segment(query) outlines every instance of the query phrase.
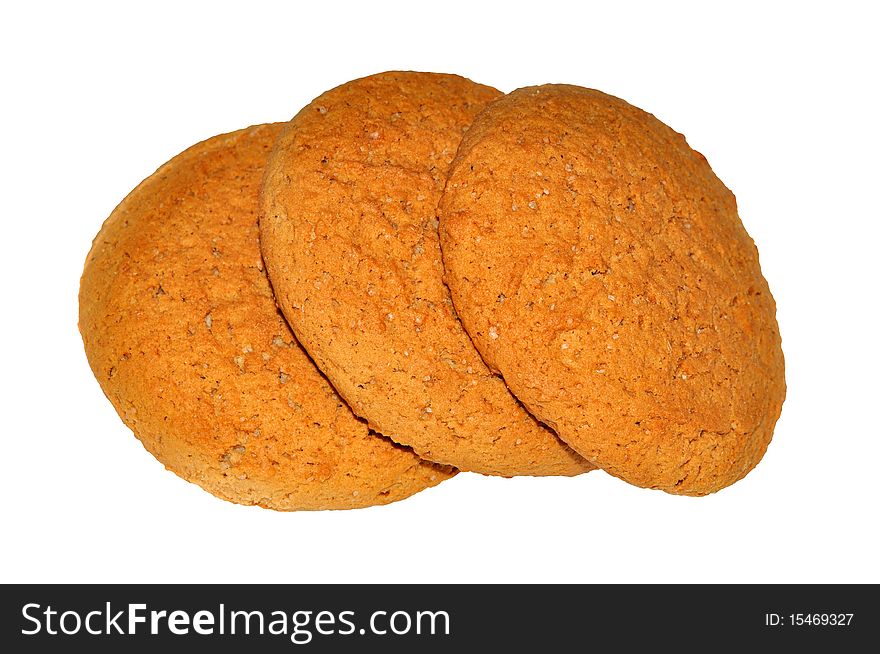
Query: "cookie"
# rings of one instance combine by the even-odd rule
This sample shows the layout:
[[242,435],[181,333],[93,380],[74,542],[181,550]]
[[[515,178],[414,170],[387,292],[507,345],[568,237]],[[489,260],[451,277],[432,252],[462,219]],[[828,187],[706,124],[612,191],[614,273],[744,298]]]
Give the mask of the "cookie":
[[760,270],[757,251],[739,219],[734,196],[713,173],[704,157],[687,146],[684,137],[643,111],[605,93],[573,86],[552,85],[520,89],[491,105],[475,121],[459,147],[440,206],[440,231],[447,279],[458,314],[484,359],[526,406],[588,460],[630,483],[678,494],[703,496],[741,479],[759,462],[769,443],[785,394],[783,358],[774,301]]
[[264,258],[279,304],[302,344],[350,406],[380,432],[430,460],[489,475],[574,475],[591,467],[530,416],[509,393],[501,380],[487,369],[457,319],[444,283],[435,212],[447,171],[461,137],[476,114],[500,93],[455,75],[392,71],[347,83],[318,97],[298,114],[282,132],[268,164],[263,190],[263,214],[260,224]]
[[305,510],[357,508],[399,500],[450,477],[455,471],[420,460],[413,452],[373,433],[350,411],[299,346],[277,308],[261,260],[258,238],[259,187],[264,165],[281,125],[263,125],[209,139],[178,155],[141,184],[113,211],[97,236],[86,261],[80,289],[80,328],[90,366],[107,397],[148,451],[173,472],[225,500],[280,510]]

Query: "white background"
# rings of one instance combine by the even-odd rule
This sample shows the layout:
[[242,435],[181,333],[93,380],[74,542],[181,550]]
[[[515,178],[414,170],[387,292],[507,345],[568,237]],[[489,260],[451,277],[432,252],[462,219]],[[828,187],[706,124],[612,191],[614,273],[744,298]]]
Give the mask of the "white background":
[[[4,3],[0,20],[0,91],[2,179],[2,394],[0,581],[205,582],[539,582],[878,582],[878,468],[880,464],[878,321],[878,17],[872,3],[741,3],[645,4],[413,2],[398,3],[107,3]],[[163,469],[120,422],[89,371],[76,325],[78,280],[91,240],[116,203],[158,166],[193,142],[250,124],[288,119],[314,96],[347,80],[390,68],[454,72],[508,91],[527,84],[562,81],[603,89],[646,109],[685,134],[737,196],[742,219],[757,244],[778,308],[787,366],[788,395],[773,443],[762,463],[745,480],[713,496],[696,499],[637,489],[597,471],[575,479],[497,479],[465,474],[395,505],[357,511],[285,514],[224,503]]]

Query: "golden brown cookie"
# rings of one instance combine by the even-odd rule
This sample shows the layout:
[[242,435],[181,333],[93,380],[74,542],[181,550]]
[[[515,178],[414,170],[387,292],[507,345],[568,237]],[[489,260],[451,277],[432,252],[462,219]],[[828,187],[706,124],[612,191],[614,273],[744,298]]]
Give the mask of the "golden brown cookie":
[[785,394],[783,360],[773,298],[761,273],[756,248],[738,218],[734,196],[713,173],[704,157],[687,146],[685,138],[642,110],[600,92],[573,86],[550,85],[520,89],[493,104],[477,118],[459,148],[440,207],[442,244],[448,284],[461,319],[483,357],[531,411],[590,461],[634,484],[687,495],[708,494],[739,480],[759,462],[769,443]]
[[427,462],[389,440],[375,434],[348,409],[300,348],[277,308],[260,257],[257,220],[259,186],[265,162],[281,125],[263,125],[208,139],[177,156],[142,183],[113,211],[97,236],[87,259],[80,289],[80,329],[90,365],[107,397],[147,449],[170,470],[225,500],[283,510],[357,508],[399,500],[450,477],[454,471]]
[[590,468],[588,464],[532,418],[509,393],[501,380],[488,371],[455,316],[443,278],[435,212],[447,170],[463,132],[481,109],[500,94],[495,90],[453,75],[391,71],[350,82],[321,95],[298,114],[282,132],[268,164],[263,193],[260,242],[278,302],[303,345],[352,408],[382,434],[411,447],[423,457],[471,471],[497,475],[573,475]]

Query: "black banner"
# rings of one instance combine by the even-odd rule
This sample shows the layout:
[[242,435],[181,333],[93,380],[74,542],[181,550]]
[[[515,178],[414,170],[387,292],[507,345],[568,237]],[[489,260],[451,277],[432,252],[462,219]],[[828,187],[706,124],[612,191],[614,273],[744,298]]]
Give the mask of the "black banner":
[[581,643],[586,650],[592,642],[611,643],[627,652],[647,642],[685,652],[735,647],[807,645],[851,652],[856,644],[877,643],[880,604],[875,585],[854,585],[508,585],[482,586],[454,585],[7,585],[2,587],[2,642],[5,651],[63,651],[75,646],[91,652],[118,652],[130,645],[151,645],[165,652],[188,651],[205,646],[213,651],[328,652],[368,650],[434,652],[481,645],[522,651]]

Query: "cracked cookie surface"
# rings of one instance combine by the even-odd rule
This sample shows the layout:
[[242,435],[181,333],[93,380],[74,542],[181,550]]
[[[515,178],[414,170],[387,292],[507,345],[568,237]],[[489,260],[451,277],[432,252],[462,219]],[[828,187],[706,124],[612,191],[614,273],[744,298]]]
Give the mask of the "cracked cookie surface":
[[592,467],[531,416],[486,367],[458,321],[444,283],[435,209],[460,138],[476,114],[500,92],[453,75],[393,71],[350,82],[323,94],[302,110],[282,132],[266,170],[260,227],[263,252],[278,302],[301,342],[355,412],[391,439],[410,446],[423,457],[470,471],[496,475],[574,475]]
[[447,279],[458,314],[484,359],[526,406],[588,460],[633,484],[679,494],[704,495],[736,482],[757,464],[766,450],[785,395],[784,366],[774,301],[760,270],[756,248],[739,220],[734,196],[713,173],[704,157],[690,148],[683,137],[644,111],[600,92],[565,84],[520,89],[494,103],[475,120],[461,144],[440,203],[440,233]]
[[90,366],[108,398],[148,451],[173,472],[226,500],[281,510],[349,509],[396,501],[450,477],[455,471],[422,460],[411,451],[375,434],[351,412],[299,346],[275,303],[263,266],[258,241],[258,196],[264,165],[281,125],[262,125],[209,139],[178,155],[141,184],[112,212],[94,241],[85,266],[80,288],[80,328]]

